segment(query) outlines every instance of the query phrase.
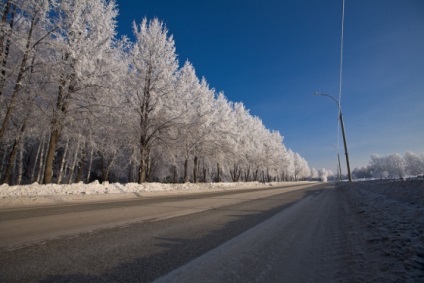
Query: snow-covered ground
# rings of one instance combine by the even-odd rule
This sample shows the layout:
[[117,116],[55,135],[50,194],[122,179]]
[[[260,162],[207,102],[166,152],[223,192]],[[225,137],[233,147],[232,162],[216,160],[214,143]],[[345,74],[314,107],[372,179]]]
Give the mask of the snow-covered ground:
[[[269,183],[263,184],[258,182],[220,183],[199,183],[195,184],[191,183],[176,184],[148,183],[141,184],[135,183],[122,184],[118,183],[110,183],[106,182],[102,183],[96,181],[89,184],[78,183],[74,184],[55,184],[43,185],[35,183],[29,185],[15,186],[9,186],[5,184],[0,186],[0,207],[11,206],[50,204],[64,202],[75,202],[96,201],[131,198],[143,196],[147,197],[151,196],[200,192],[225,190],[246,189],[260,187],[266,187],[278,185],[281,186],[289,186],[293,184],[292,182],[276,183]],[[297,182],[294,184],[300,184],[303,182]]]
[[214,282],[375,282],[424,282],[424,180],[382,181],[344,183],[334,190],[327,190],[322,193],[312,194],[235,238],[157,280],[159,282],[187,282],[191,281]]
[[392,181],[385,180],[379,181],[359,182],[348,184],[344,187],[348,194],[347,218],[346,220],[349,224],[349,236],[356,259],[356,269],[361,271],[356,279],[360,281],[395,282],[424,282],[424,180],[392,180]]

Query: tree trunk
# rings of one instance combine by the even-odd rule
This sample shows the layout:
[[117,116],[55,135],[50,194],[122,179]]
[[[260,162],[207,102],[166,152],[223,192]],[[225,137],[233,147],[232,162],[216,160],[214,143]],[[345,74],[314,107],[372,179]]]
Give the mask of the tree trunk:
[[206,183],[207,181],[207,170],[204,166],[203,168],[203,183]]
[[[11,14],[9,26],[10,27],[10,31],[8,35],[6,35],[6,30],[2,30],[2,34],[0,38],[0,54],[1,58],[0,61],[2,68],[1,66],[0,79],[0,97],[2,97],[4,85],[5,85],[6,70],[6,66],[10,48],[10,37],[12,33],[14,24],[14,20],[16,8],[16,6],[7,1],[5,9],[2,18],[2,26],[4,27],[6,26],[7,18],[8,15],[10,10],[10,5],[13,5],[13,9]],[[6,36],[7,36],[6,42],[5,47],[4,45],[4,41]],[[4,51],[3,49],[3,45],[4,47]]]
[[140,156],[141,154],[140,160],[139,179],[139,184],[146,182],[147,161],[148,153],[147,149],[143,146],[142,146],[140,150]]
[[217,164],[217,177],[216,181],[219,183],[221,181],[220,170],[220,166],[218,162]]
[[44,143],[44,138],[43,140],[42,148],[40,156],[39,169],[38,173],[37,182],[40,183],[42,182],[42,176],[44,176],[45,168],[44,166],[45,162],[45,158],[44,153],[46,145],[48,148],[49,140],[47,142],[45,146]]
[[12,149],[9,155],[6,171],[3,179],[2,182],[7,184],[12,185],[11,179],[12,179],[14,164],[15,166],[15,160],[18,149],[19,139],[15,139]]
[[258,180],[259,175],[259,168],[257,167],[253,174],[253,179],[256,183],[259,179]]
[[109,181],[110,166],[111,162],[105,159],[103,155],[99,155],[101,156],[102,176],[102,182]]
[[198,169],[198,158],[196,155],[194,158],[193,176],[193,183],[197,183]]
[[249,165],[246,170],[244,174],[244,180],[245,182],[249,182],[250,176],[250,165]]
[[173,170],[173,174],[172,183],[175,183],[173,184],[177,183],[177,170],[175,164],[172,168]]
[[34,182],[35,181],[34,179],[36,170],[39,157],[41,150],[42,144],[43,146],[44,134],[43,137],[40,141],[37,151],[35,159],[33,165],[33,167],[31,175],[30,182]]
[[146,182],[146,167],[147,169],[146,162],[143,160],[141,160],[141,163],[139,169],[139,184],[143,184],[142,183]]
[[11,184],[12,179],[11,181],[13,167],[15,163],[16,155],[16,154],[18,150],[21,145],[25,130],[27,122],[29,118],[31,111],[28,111],[25,118],[20,126],[19,132],[15,138],[14,144],[12,148],[12,150],[9,156],[8,165],[6,171],[6,173],[3,180],[3,183],[6,183]]
[[1,140],[0,142],[0,148],[2,152],[2,155],[0,167],[0,180],[2,180],[4,176],[4,169],[6,161],[7,154],[8,150],[7,151],[7,146],[1,143]]
[[269,173],[269,169],[267,167],[266,173],[267,177],[267,181],[270,182],[272,181],[272,178]]
[[233,170],[230,170],[230,172],[232,179],[233,182],[238,182],[240,178],[241,170],[238,164],[234,163],[233,168]]
[[[4,27],[6,26],[8,16],[10,9],[10,2],[11,1],[7,0],[5,4],[1,21],[2,23],[2,28],[0,36],[0,62],[2,62],[3,61],[4,51],[3,49],[5,37],[6,37],[6,31]],[[13,16],[11,20],[12,22],[13,20]]]
[[207,167],[206,169],[204,158],[203,161],[203,183],[206,183],[207,179]]
[[58,128],[54,128],[52,132],[51,133],[47,154],[44,171],[44,184],[49,184],[52,182],[53,174],[53,170],[54,156],[56,148],[56,146],[58,142],[60,134],[60,130]]
[[19,150],[19,155],[18,172],[17,181],[17,185],[21,185],[23,173],[23,157],[24,145],[24,141],[22,140],[20,141]]
[[148,153],[147,156],[147,160],[146,165],[147,163],[146,172],[146,181],[152,181],[153,177],[153,174],[156,168],[155,166],[154,159],[153,160],[150,156],[150,153]]
[[79,147],[80,145],[80,140],[78,136],[78,138],[77,145],[75,150],[75,154],[74,155],[72,165],[70,169],[69,179],[68,183],[70,184],[72,183],[75,167],[77,163]]
[[78,168],[76,180],[76,183],[78,183],[82,180],[83,170],[86,159],[86,150],[84,150],[83,155],[82,153],[81,159],[78,163]]
[[131,182],[133,173],[133,161],[130,161],[128,168],[128,173],[127,178],[128,182]]
[[69,137],[66,142],[66,143],[63,154],[60,169],[57,183],[60,184],[61,184],[63,177],[64,165],[65,167],[66,160],[69,144]]
[[188,159],[186,158],[184,162],[184,183],[187,183],[188,181]]
[[88,168],[86,182],[89,183],[90,181],[91,170],[92,166],[93,156],[93,149],[91,149],[90,154],[89,166]]
[[[60,137],[62,129],[62,124],[66,111],[66,98],[64,89],[66,85],[66,81],[63,75],[59,87],[57,100],[56,105],[56,110],[53,117],[52,122],[52,127],[50,139],[49,146],[47,154],[45,167],[44,170],[44,184],[49,184],[52,182],[53,172],[54,155],[56,150],[56,147]],[[69,91],[71,91],[71,84],[68,88]],[[64,57],[68,57],[67,53]]]

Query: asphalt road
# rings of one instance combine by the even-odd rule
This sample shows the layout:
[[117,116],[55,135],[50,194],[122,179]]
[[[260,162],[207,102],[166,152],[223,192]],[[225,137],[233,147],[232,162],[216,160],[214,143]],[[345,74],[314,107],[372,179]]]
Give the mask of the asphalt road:
[[328,185],[309,186],[298,186],[295,191],[288,188],[254,189],[250,190],[186,195],[101,203],[42,207],[34,208],[0,210],[0,282],[148,282],[165,275],[229,241],[300,201],[320,194],[328,189]]

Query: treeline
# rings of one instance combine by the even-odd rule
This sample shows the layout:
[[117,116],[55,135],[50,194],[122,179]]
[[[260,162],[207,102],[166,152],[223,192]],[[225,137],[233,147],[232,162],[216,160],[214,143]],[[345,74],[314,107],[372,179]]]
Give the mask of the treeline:
[[114,1],[95,0],[1,0],[0,58],[0,179],[2,183],[17,184],[36,182],[43,183],[64,183],[100,181],[141,182],[149,181],[172,182],[249,181],[298,180],[310,176],[310,169],[305,159],[285,147],[282,136],[277,132],[266,129],[260,119],[249,114],[242,103],[233,103],[209,86],[205,79],[196,76],[194,67],[188,61],[180,68],[173,39],[162,22],[157,19],[143,21],[133,27],[135,42],[116,37],[116,18],[118,11]]
[[392,178],[403,178],[407,176],[418,176],[424,174],[424,154],[418,155],[411,152],[406,152],[403,156],[399,154],[393,154],[386,156],[380,156],[376,154],[371,155],[369,165],[366,167],[359,168],[355,168],[352,173],[354,177],[359,179],[366,178],[377,178],[381,179]]

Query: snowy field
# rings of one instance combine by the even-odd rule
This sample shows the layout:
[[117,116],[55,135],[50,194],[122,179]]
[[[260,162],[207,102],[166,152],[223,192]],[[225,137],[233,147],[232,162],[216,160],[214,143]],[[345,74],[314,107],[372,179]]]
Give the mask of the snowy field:
[[349,225],[349,236],[353,253],[355,257],[355,266],[358,276],[357,281],[392,282],[424,282],[424,180],[402,180],[391,181],[375,181],[359,182],[344,185],[343,189],[347,190],[347,221]]
[[209,191],[230,190],[277,186],[289,186],[294,184],[311,183],[309,182],[299,182],[269,183],[263,184],[258,182],[222,183],[188,183],[178,184],[146,183],[142,184],[134,183],[123,184],[106,182],[102,183],[96,181],[89,184],[78,183],[76,184],[64,184],[60,185],[56,184],[43,185],[35,183],[29,185],[15,186],[9,186],[5,184],[0,186],[0,207],[12,206],[33,205],[51,204],[67,202],[85,202],[133,198],[142,196],[145,197],[186,193],[199,193]]

